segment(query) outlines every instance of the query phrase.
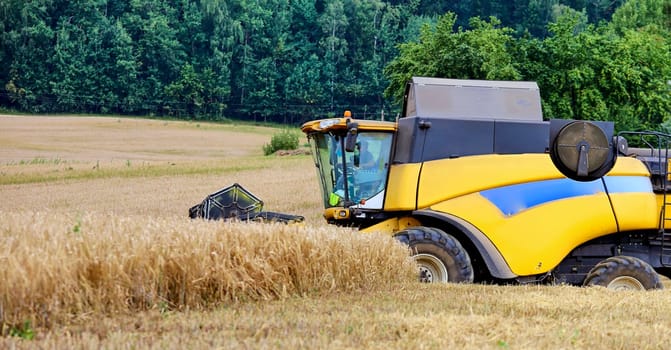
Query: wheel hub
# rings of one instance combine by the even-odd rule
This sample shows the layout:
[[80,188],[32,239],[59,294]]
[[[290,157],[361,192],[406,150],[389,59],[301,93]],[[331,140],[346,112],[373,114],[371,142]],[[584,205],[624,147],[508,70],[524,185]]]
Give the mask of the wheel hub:
[[635,278],[630,276],[619,276],[611,281],[607,286],[608,289],[617,290],[645,290],[645,288],[641,282]]
[[415,261],[419,266],[419,281],[423,283],[443,283],[448,282],[449,279],[447,269],[442,261],[433,255],[425,254],[418,254],[413,257]]

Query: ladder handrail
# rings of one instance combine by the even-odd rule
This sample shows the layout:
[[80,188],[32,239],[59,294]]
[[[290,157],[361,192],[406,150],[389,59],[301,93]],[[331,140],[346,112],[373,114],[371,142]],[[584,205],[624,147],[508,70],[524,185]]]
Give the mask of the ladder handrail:
[[[666,229],[666,223],[671,222],[671,218],[667,216],[667,207],[671,206],[668,186],[669,184],[669,146],[671,143],[671,135],[659,132],[636,132],[627,131],[618,133],[618,139],[624,135],[633,135],[638,136],[638,141],[642,144],[647,145],[651,152],[650,157],[657,157],[657,173],[661,178],[661,189],[662,201],[660,211],[658,232],[661,246],[659,259],[662,266],[671,266],[671,230]],[[656,147],[645,137],[656,138]],[[656,169],[650,169],[652,173]]]

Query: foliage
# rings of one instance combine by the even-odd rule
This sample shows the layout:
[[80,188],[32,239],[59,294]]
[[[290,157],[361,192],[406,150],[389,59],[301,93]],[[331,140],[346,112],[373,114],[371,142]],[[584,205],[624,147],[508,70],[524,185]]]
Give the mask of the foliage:
[[638,28],[653,26],[664,30],[668,33],[671,29],[671,0],[627,0],[613,15],[611,25],[614,29],[621,32],[627,29],[635,30]]
[[[532,69],[531,73],[542,73],[546,67],[524,60],[532,56],[517,56],[518,39],[526,35],[541,39],[553,33],[546,24],[557,19],[569,7],[582,12],[586,21],[592,23],[611,18],[620,33],[646,25],[657,25],[658,33],[668,27],[669,0],[630,0],[619,15],[616,10],[625,1],[543,0],[472,0],[453,2],[354,0],[122,0],[33,1],[5,0],[0,6],[0,108],[41,113],[83,113],[157,115],[188,119],[222,120],[226,117],[295,124],[319,116],[339,114],[349,108],[359,119],[381,115],[393,116],[395,107],[383,92],[391,82],[390,90],[396,91],[410,74],[431,74],[455,77],[475,76],[488,79],[537,79],[535,75],[524,75],[526,68]],[[414,42],[420,37],[424,40],[434,40],[431,56],[421,57]],[[382,72],[396,58],[392,71],[400,72],[390,78]],[[406,58],[397,59],[401,42],[401,48]],[[431,39],[431,28],[441,34]],[[437,20],[449,10],[455,14]],[[592,101],[594,95],[591,91],[584,101]],[[543,51],[535,47],[527,47],[532,51]],[[653,98],[648,105],[660,103]]]
[[[655,16],[671,9],[669,0],[633,0],[614,14],[613,23],[589,24],[587,14],[562,6],[555,7],[556,20],[548,24],[549,36],[541,39],[529,36],[515,37],[512,29],[501,26],[496,18],[486,21],[472,17],[469,30],[456,26],[456,16],[451,13],[439,17],[435,26],[424,25],[418,40],[399,45],[399,55],[384,70],[390,82],[385,94],[401,103],[406,83],[411,76],[428,76],[477,79],[529,80],[538,82],[542,97],[544,116],[548,118],[565,118],[615,121],[618,130],[661,130],[671,119],[671,35],[667,27]],[[647,6],[645,11],[629,18],[632,8],[642,7]]]
[[434,27],[427,25],[423,26],[418,42],[400,44],[400,55],[385,68],[385,72],[389,79],[390,84],[386,91],[387,95],[394,96],[397,103],[402,101],[405,84],[412,76],[421,76],[444,77],[467,79],[509,80],[518,80],[521,76],[513,64],[513,58],[508,48],[513,40],[512,29],[500,27],[500,21],[495,18],[490,18],[489,22],[478,18],[472,18],[470,23],[473,30],[465,30],[460,27],[455,29],[456,17],[452,12],[440,17]]
[[298,148],[299,142],[299,135],[297,132],[287,129],[273,135],[269,144],[264,144],[263,149],[264,155],[269,155],[274,153],[280,150],[294,150]]
[[671,87],[667,83],[671,75],[671,41],[657,30],[649,27],[629,29],[612,25],[591,26],[583,27],[584,14],[569,12],[550,25],[552,35],[541,43],[539,51],[544,53],[537,57],[546,64],[543,72],[537,77],[544,100],[544,115],[549,118],[562,118],[608,120],[615,121],[619,129],[659,129],[662,122],[671,116]]
[[13,326],[9,328],[9,335],[13,337],[18,337],[27,340],[33,340],[35,335],[35,331],[33,329],[29,320],[25,320],[22,324]]

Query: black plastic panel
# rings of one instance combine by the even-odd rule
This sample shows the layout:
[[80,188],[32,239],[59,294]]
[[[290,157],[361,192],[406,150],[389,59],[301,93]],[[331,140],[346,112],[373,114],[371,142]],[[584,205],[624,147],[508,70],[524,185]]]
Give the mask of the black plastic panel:
[[414,163],[446,158],[452,158],[475,155],[492,154],[543,153],[548,149],[549,131],[549,123],[500,120],[468,120],[414,117],[400,119],[398,133],[396,151],[394,158],[395,163]]

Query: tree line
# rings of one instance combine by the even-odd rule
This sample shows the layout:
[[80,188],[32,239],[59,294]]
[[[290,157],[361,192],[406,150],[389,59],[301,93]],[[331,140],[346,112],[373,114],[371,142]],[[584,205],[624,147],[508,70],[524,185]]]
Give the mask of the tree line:
[[400,102],[406,81],[412,76],[427,76],[497,80],[537,80],[541,93],[544,117],[615,121],[619,130],[671,130],[671,0],[630,0],[613,13],[611,21],[590,25],[586,14],[565,7],[556,9],[560,12],[556,20],[547,24],[549,36],[542,38],[528,36],[516,37],[513,28],[501,26],[501,22],[495,18],[487,20],[472,17],[469,31],[456,26],[456,16],[452,14],[443,15],[433,27],[424,27],[418,41],[400,44],[400,54],[384,69],[390,83],[385,92]]
[[657,126],[669,115],[669,37],[670,0],[572,0],[476,0],[452,2],[417,0],[7,0],[0,3],[0,108],[36,113],[90,113],[169,116],[178,118],[214,120],[232,118],[294,123],[352,110],[357,117],[393,119],[398,110],[398,97],[408,76],[419,75],[459,78],[532,80],[540,83],[546,117],[598,118],[620,118],[635,127],[642,117],[644,126]]

